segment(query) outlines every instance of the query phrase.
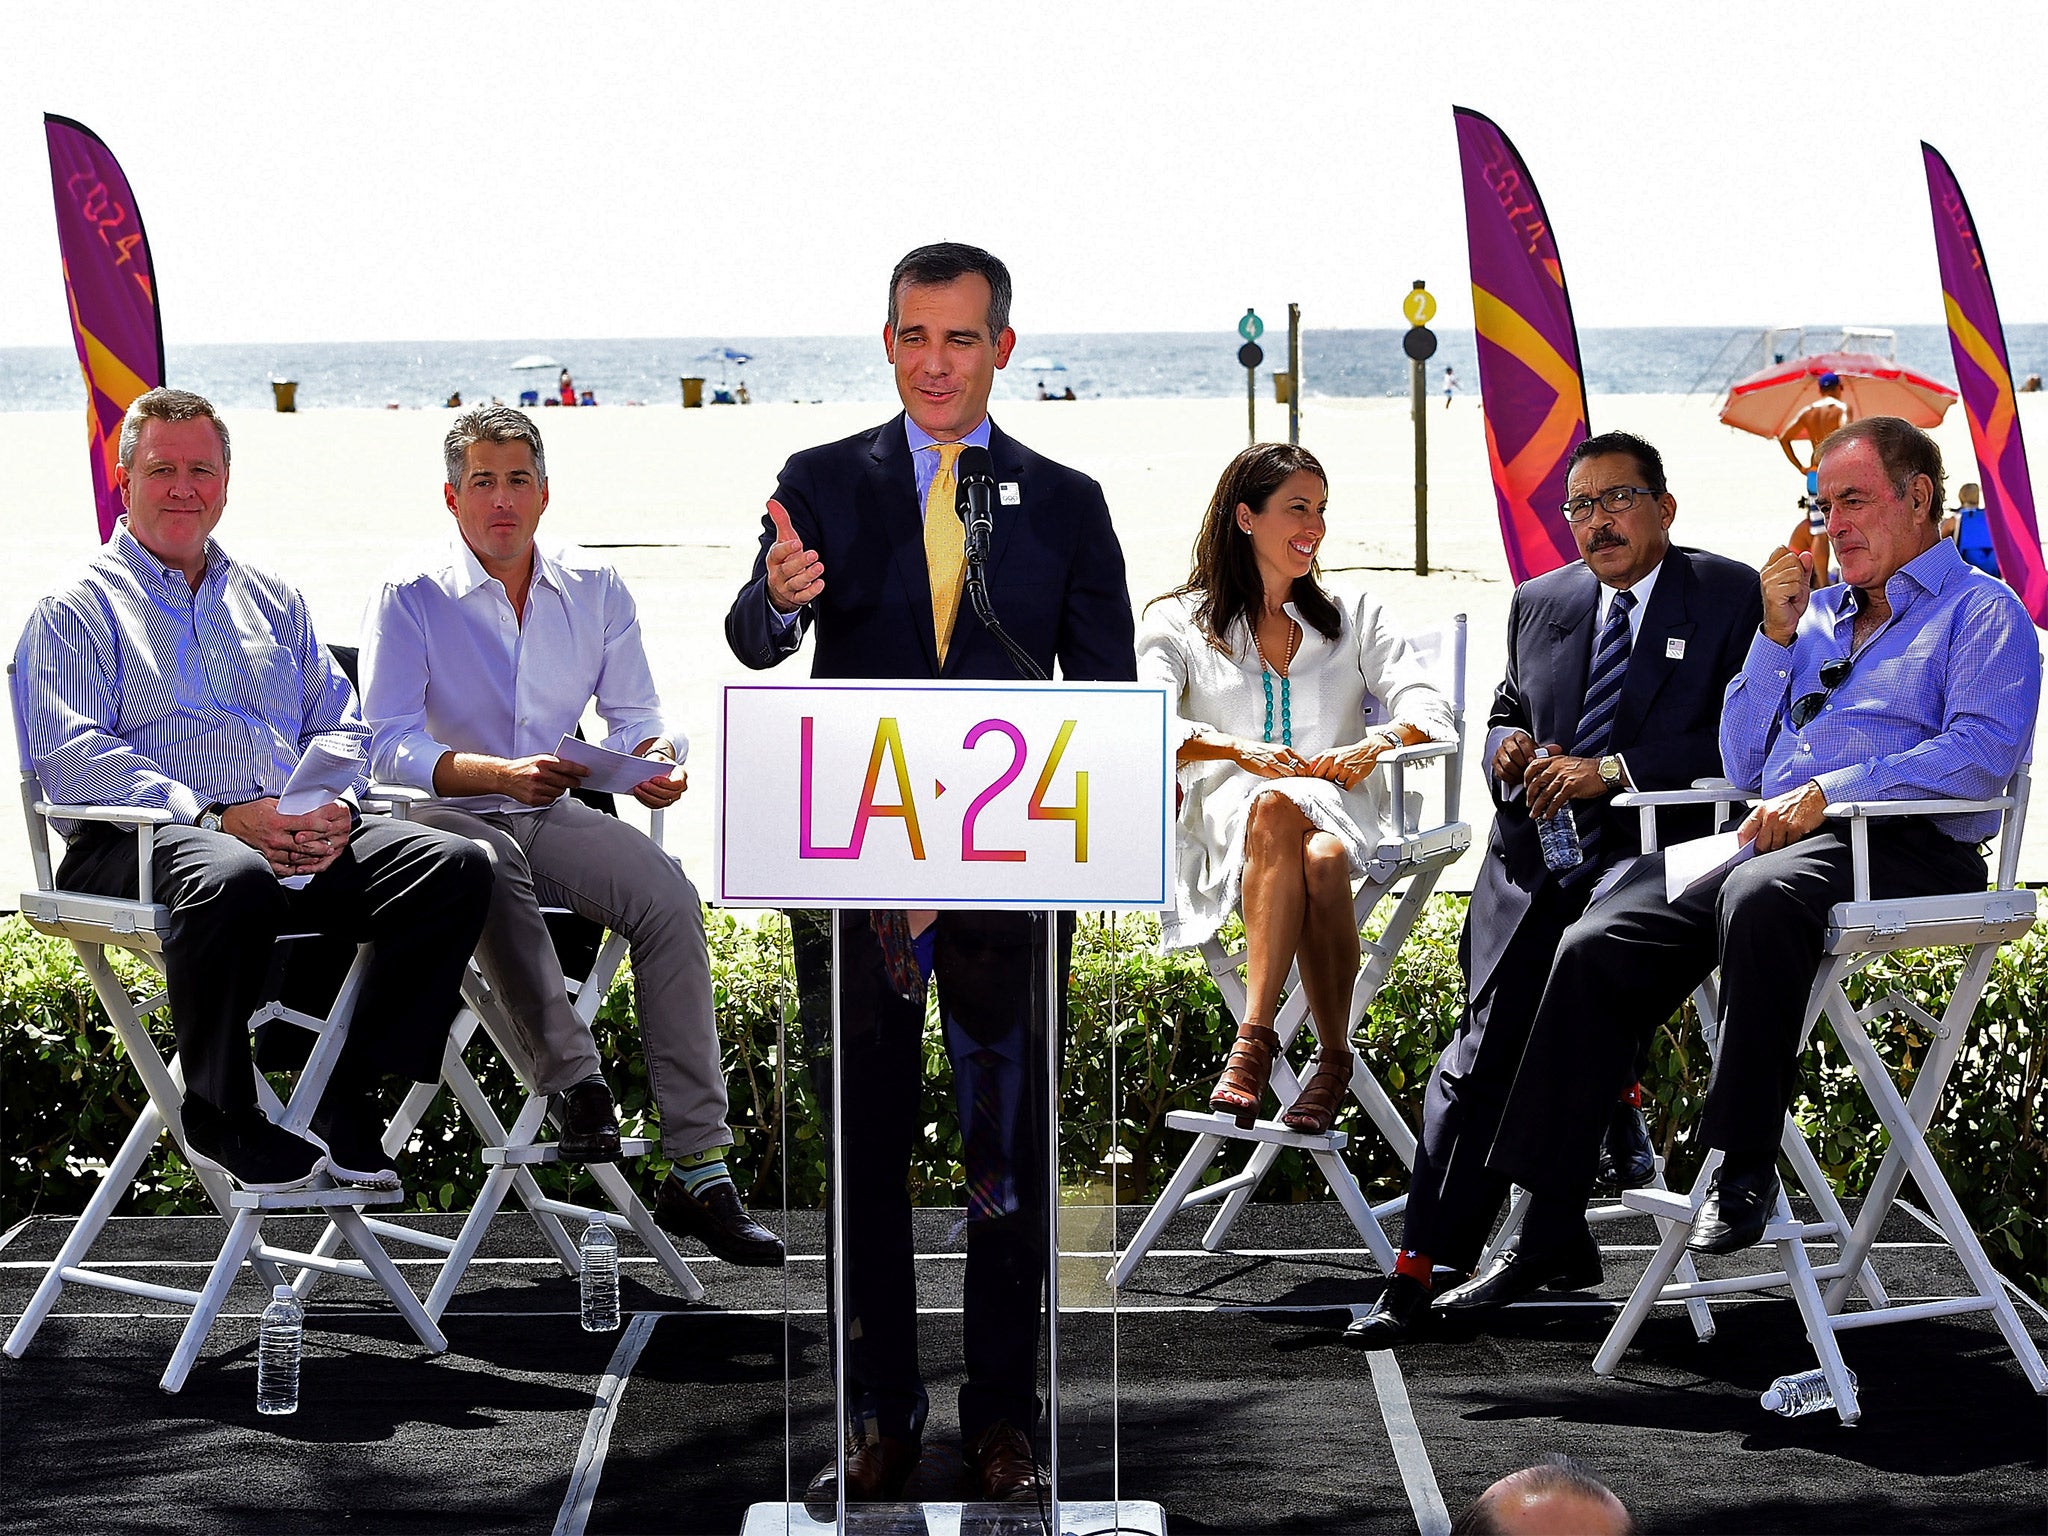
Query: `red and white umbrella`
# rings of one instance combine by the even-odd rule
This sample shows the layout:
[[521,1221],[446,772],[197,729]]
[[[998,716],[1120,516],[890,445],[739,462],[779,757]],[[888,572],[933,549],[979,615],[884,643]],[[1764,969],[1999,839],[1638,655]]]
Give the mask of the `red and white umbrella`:
[[1883,415],[1897,416],[1922,429],[1936,426],[1958,397],[1954,390],[1885,359],[1867,354],[1835,352],[1793,358],[1769,367],[1732,385],[1719,417],[1726,425],[1774,439],[1808,407],[1821,398],[1819,379],[1831,372],[1840,378],[1842,395],[1855,419]]

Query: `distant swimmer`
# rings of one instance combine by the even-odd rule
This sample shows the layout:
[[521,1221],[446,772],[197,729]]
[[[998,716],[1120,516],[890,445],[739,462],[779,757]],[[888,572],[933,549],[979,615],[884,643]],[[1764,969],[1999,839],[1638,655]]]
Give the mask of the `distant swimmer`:
[[[1828,548],[1824,516],[1817,516],[1811,505],[1817,494],[1817,467],[1824,442],[1832,434],[1855,418],[1851,405],[1843,395],[1840,376],[1832,371],[1821,374],[1818,381],[1820,397],[1807,407],[1779,434],[1778,441],[1788,459],[1805,477],[1808,514],[1803,541],[1788,547],[1812,550],[1815,586],[1827,584]],[[1803,463],[1792,443],[1803,438],[1810,444],[1810,459]]]

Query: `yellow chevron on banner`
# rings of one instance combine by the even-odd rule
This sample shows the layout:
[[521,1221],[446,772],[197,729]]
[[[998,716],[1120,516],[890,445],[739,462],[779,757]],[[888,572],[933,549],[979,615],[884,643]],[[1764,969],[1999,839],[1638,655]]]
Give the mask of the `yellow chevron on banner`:
[[1964,314],[1954,298],[1944,290],[1943,298],[1949,329],[1966,353],[1998,387],[1997,402],[1990,418],[1984,425],[1985,436],[1994,458],[2002,457],[2008,440],[2016,409],[2011,378],[1992,347]]
[[1473,284],[1475,326],[1479,334],[1522,362],[1555,390],[1556,399],[1539,427],[1512,462],[1503,466],[1507,482],[1524,502],[1568,449],[1573,429],[1583,423],[1579,375],[1545,338],[1509,305]]

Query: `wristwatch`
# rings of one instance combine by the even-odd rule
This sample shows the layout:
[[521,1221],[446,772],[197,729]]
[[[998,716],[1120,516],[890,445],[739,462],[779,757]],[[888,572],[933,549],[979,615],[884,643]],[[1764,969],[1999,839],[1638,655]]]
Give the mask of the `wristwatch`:
[[1609,754],[1600,758],[1597,765],[1600,778],[1605,788],[1612,790],[1620,787],[1622,782],[1622,762],[1618,755]]
[[223,831],[223,819],[227,806],[217,801],[206,806],[197,818],[196,825],[201,829],[216,832]]

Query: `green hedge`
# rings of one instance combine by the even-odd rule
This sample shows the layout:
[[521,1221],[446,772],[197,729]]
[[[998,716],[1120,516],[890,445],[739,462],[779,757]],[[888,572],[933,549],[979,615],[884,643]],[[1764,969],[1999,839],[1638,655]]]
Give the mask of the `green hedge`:
[[[1186,1145],[1163,1125],[1169,1110],[1202,1107],[1235,1030],[1199,958],[1156,954],[1156,923],[1128,915],[1115,923],[1082,921],[1074,954],[1062,1103],[1087,1107],[1066,1119],[1062,1153],[1072,1185],[1115,1189],[1127,1204],[1157,1193]],[[141,1095],[69,945],[37,936],[17,916],[0,923],[0,1230],[28,1214],[79,1211],[140,1106]],[[1993,1259],[2048,1298],[2048,1157],[2043,1140],[2048,999],[2048,934],[2040,930],[2001,953],[1930,1139]],[[716,911],[707,914],[736,1140],[735,1170],[757,1204],[819,1205],[826,1161],[800,1031],[792,1023],[794,989],[787,924],[773,916],[753,926]],[[1456,955],[1463,898],[1434,898],[1372,1008],[1365,1031],[1370,1059],[1412,1123],[1431,1064],[1456,1025],[1461,984]],[[1852,1195],[1868,1185],[1883,1143],[1846,1060],[1829,1044],[1808,1056],[1807,1093],[1795,1109],[1837,1186]],[[1691,1139],[1707,1080],[1707,1056],[1689,1007],[1660,1030],[1652,1052],[1650,1121],[1676,1181],[1689,1180],[1699,1155]],[[440,1106],[415,1137],[404,1170],[417,1207],[465,1209],[481,1177],[476,1141],[460,1117]],[[947,1062],[934,1018],[928,1021],[923,1151],[912,1170],[913,1197],[936,1205],[959,1200],[959,1137]],[[627,983],[619,982],[598,1014],[599,1043],[629,1132],[653,1115]],[[1938,1016],[1966,952],[1952,949],[1885,956],[1850,985],[1857,1004],[1896,990]],[[204,1210],[203,1195],[174,1152],[157,1157],[122,1209],[143,1214]],[[1873,1036],[1901,1073],[1909,1075],[1929,1042],[1908,1014],[1883,1018]],[[1366,1126],[1358,1138],[1360,1175],[1375,1196],[1397,1192],[1404,1179],[1398,1163]],[[1261,1190],[1262,1199],[1299,1200],[1321,1193],[1311,1164],[1283,1156]],[[480,1069],[487,1089],[510,1095],[509,1075],[494,1061]],[[124,956],[118,969],[140,995],[151,975]],[[574,1171],[544,1170],[559,1191]],[[1338,1124],[1359,1132],[1355,1107]]]

